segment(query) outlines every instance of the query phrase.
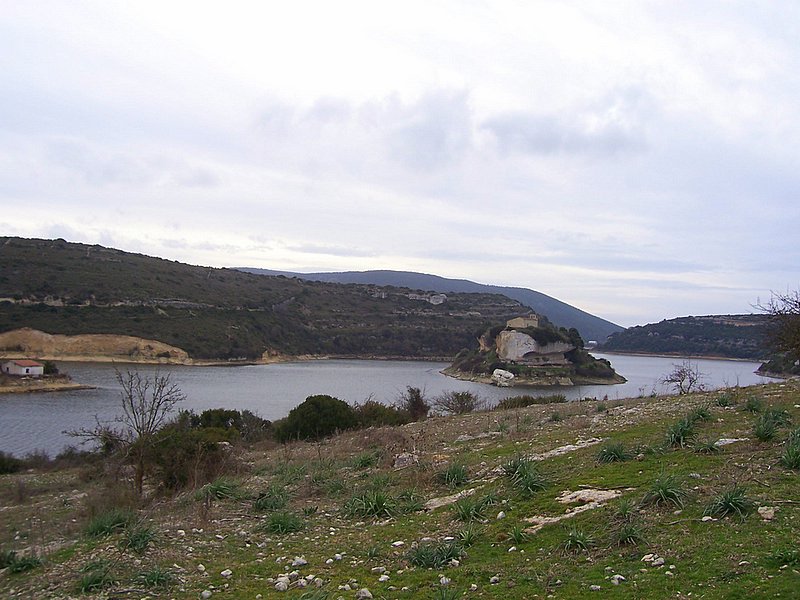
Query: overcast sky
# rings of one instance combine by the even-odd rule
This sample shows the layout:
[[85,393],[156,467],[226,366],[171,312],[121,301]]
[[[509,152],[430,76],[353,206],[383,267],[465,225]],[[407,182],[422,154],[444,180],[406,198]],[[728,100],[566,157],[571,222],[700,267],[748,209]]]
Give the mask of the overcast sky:
[[800,284],[800,3],[711,1],[393,2],[212,2],[0,1],[0,234],[96,243],[195,264],[314,271],[389,269],[418,271],[494,284],[530,287],[625,326],[692,314],[751,312],[753,303]]

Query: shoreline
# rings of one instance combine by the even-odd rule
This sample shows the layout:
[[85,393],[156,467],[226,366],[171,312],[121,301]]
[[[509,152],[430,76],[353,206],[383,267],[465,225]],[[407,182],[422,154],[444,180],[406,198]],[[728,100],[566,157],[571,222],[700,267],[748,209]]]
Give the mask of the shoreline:
[[25,382],[21,384],[5,385],[0,385],[0,394],[44,393],[80,390],[95,389],[95,386],[87,385],[74,382],[62,382],[58,383],[45,381],[43,382]]
[[600,350],[595,348],[587,351],[590,353],[609,355],[636,356],[647,357],[670,358],[693,360],[713,360],[738,362],[764,363],[763,359],[740,358],[712,355],[691,355],[681,354],[659,353],[652,353],[637,351],[622,351]]
[[[546,388],[551,389],[568,388],[572,388],[589,385],[606,385],[610,386],[626,383],[628,380],[619,374],[614,380],[585,378],[567,378],[572,382],[567,384],[557,381],[562,378],[555,378],[543,379],[539,381],[528,379],[519,379],[515,378],[513,384],[507,387],[507,389],[518,388]],[[454,370],[449,367],[439,372],[442,374],[457,380],[497,386],[492,380],[490,375],[477,375]]]

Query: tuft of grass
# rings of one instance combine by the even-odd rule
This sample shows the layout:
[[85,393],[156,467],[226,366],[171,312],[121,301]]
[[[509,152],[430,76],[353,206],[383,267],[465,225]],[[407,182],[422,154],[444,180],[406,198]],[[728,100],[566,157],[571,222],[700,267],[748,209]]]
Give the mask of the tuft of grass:
[[780,567],[786,565],[795,567],[800,566],[800,549],[794,548],[789,549],[784,549],[773,552],[768,558],[769,562],[774,565]]
[[147,588],[157,588],[166,589],[171,585],[173,578],[172,573],[167,569],[157,566],[138,574],[137,580]]
[[566,553],[575,553],[587,551],[595,545],[594,537],[583,530],[574,526],[566,530],[566,535],[561,545],[562,550]]
[[100,560],[101,561],[94,561],[83,566],[80,570],[84,574],[79,580],[76,586],[77,591],[81,593],[88,593],[98,591],[115,584],[116,581],[110,571],[110,566],[108,562]]
[[615,545],[622,546],[636,546],[646,542],[644,535],[643,528],[637,521],[628,521],[620,524],[612,533],[612,540]]
[[289,495],[285,488],[277,485],[272,485],[266,491],[259,494],[253,503],[254,510],[263,511],[273,511],[282,509],[286,507],[289,501]]
[[781,465],[787,468],[795,470],[800,470],[800,445],[788,445],[782,454],[780,460]]
[[262,527],[269,532],[282,535],[302,530],[304,527],[304,523],[296,514],[285,511],[271,513]]
[[506,477],[510,479],[514,487],[524,496],[530,496],[537,492],[546,488],[548,483],[546,479],[539,470],[535,462],[530,459],[523,457],[517,457],[512,459],[504,465],[503,469]]
[[462,546],[458,542],[451,541],[447,542],[420,544],[410,549],[407,555],[407,559],[412,565],[425,568],[440,568],[445,566],[452,560],[461,558],[464,554]]
[[737,403],[736,397],[733,391],[727,390],[721,393],[716,399],[717,406],[725,408],[735,406]]
[[382,557],[384,553],[382,547],[379,545],[375,545],[366,549],[365,553],[365,557],[369,560],[373,560]]
[[549,420],[551,422],[559,422],[563,420],[563,418],[562,414],[558,411],[555,411],[550,415]]
[[457,532],[456,537],[463,548],[467,548],[475,544],[481,535],[481,531],[471,523],[468,523],[467,525]]
[[683,508],[688,494],[681,485],[677,477],[671,474],[669,475],[662,473],[656,479],[644,496],[642,502],[643,505],[657,505],[671,504],[679,508]]
[[457,519],[463,522],[470,522],[484,519],[487,506],[484,500],[472,497],[466,497],[460,499],[454,503],[453,508]]
[[443,471],[437,473],[436,480],[445,485],[451,488],[456,488],[465,484],[469,480],[467,467],[462,464],[451,464]]
[[123,537],[120,541],[119,545],[121,549],[125,550],[129,549],[135,553],[140,555],[144,553],[156,536],[155,532],[152,528],[143,526],[138,526],[131,528],[127,528]]
[[613,516],[614,520],[621,523],[633,521],[638,514],[638,507],[636,502],[630,498],[622,498],[617,502]]
[[746,400],[742,410],[752,413],[757,413],[763,411],[763,402],[760,398],[753,396],[749,396]]
[[768,442],[774,439],[777,434],[778,428],[777,423],[765,413],[760,414],[753,425],[752,432],[754,437],[761,442]]
[[718,446],[717,446],[715,441],[711,440],[706,440],[704,441],[696,442],[693,447],[694,452],[700,454],[712,454],[719,453],[722,449]]
[[520,545],[527,542],[529,539],[529,535],[525,532],[525,528],[520,525],[514,525],[508,533],[509,537],[515,544]]
[[684,418],[674,423],[668,427],[666,437],[666,444],[670,447],[686,447],[695,435],[694,422],[687,418]]
[[349,517],[358,517],[362,518],[369,517],[377,518],[390,517],[397,513],[397,502],[390,494],[382,490],[368,490],[351,498],[343,507],[344,513]]
[[239,482],[225,477],[220,477],[214,481],[205,485],[195,492],[195,499],[200,500],[208,499],[225,500],[235,500],[241,498],[243,495]]
[[754,510],[755,506],[754,502],[746,495],[746,491],[744,487],[736,484],[731,487],[718,494],[707,506],[704,511],[704,515],[722,517],[733,515],[743,519]]
[[608,411],[608,409],[607,405],[601,402],[601,403],[596,404],[595,408],[595,412],[598,413],[603,413]]
[[397,506],[398,512],[406,514],[421,511],[424,507],[424,502],[421,496],[414,489],[409,489],[401,492],[397,497]]
[[135,516],[132,511],[119,509],[113,509],[100,513],[91,519],[85,530],[86,535],[90,537],[103,537],[124,529],[135,520]]
[[777,407],[767,407],[763,412],[763,416],[773,421],[777,427],[788,427],[791,423],[791,417],[787,410]]
[[353,458],[351,462],[351,466],[356,469],[365,469],[376,466],[380,460],[380,454],[374,451],[360,454]]
[[694,423],[701,422],[709,422],[712,420],[712,416],[708,406],[704,405],[696,408],[691,411],[687,414],[686,419]]
[[602,463],[619,462],[628,460],[632,457],[631,453],[627,451],[622,443],[617,442],[613,442],[604,445],[599,452],[597,457],[598,461]]
[[35,555],[31,555],[20,557],[15,555],[11,563],[7,565],[10,573],[20,573],[28,571],[40,566],[43,562],[41,558]]
[[456,600],[460,598],[461,594],[457,588],[447,587],[438,587],[434,593],[433,600]]

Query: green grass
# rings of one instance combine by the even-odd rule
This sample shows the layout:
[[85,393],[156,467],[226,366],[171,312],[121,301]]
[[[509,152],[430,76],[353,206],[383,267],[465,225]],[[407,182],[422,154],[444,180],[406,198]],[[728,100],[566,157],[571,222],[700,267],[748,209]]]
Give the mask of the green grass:
[[537,492],[545,489],[548,485],[548,481],[545,476],[541,473],[535,461],[524,457],[515,457],[506,463],[503,467],[504,474],[511,482],[514,488],[523,496],[531,496]]
[[289,494],[285,487],[276,485],[272,485],[266,491],[259,494],[253,502],[253,506],[255,510],[266,512],[280,510],[284,508],[288,505],[290,498]]
[[368,490],[351,498],[343,507],[343,512],[349,517],[365,518],[369,517],[376,518],[384,518],[394,516],[398,511],[398,504],[396,499],[387,492],[382,490]]
[[208,498],[218,500],[235,500],[240,499],[243,495],[240,482],[225,477],[221,477],[212,482],[205,485],[195,492],[195,498],[199,500]]
[[137,580],[146,588],[156,588],[165,589],[170,587],[174,579],[174,577],[169,569],[157,566],[142,572],[137,576]]
[[586,531],[575,526],[567,529],[563,540],[560,546],[565,553],[575,553],[587,551],[596,545],[594,537],[586,532]]
[[705,508],[704,515],[715,517],[735,516],[743,519],[755,509],[755,504],[753,500],[747,496],[745,487],[735,484],[734,485],[716,495],[714,499]]
[[132,511],[120,509],[113,509],[101,513],[92,518],[88,524],[85,530],[86,535],[90,537],[101,537],[110,535],[124,529],[136,519],[135,515]]
[[414,566],[426,568],[441,568],[447,565],[453,560],[458,560],[464,555],[464,551],[460,544],[456,542],[450,541],[451,542],[431,543],[422,543],[412,548],[407,555],[407,560]]
[[156,539],[156,532],[150,527],[140,526],[128,527],[125,531],[123,536],[119,544],[120,548],[124,550],[129,550],[137,554],[144,554],[148,547]]
[[628,460],[633,457],[630,452],[626,450],[624,444],[617,442],[609,443],[602,446],[597,457],[598,461],[602,463],[619,462]]
[[679,478],[673,474],[666,474],[662,473],[651,485],[645,493],[641,503],[645,506],[652,505],[658,506],[665,505],[672,505],[679,509],[683,509],[688,494],[680,482]]
[[444,471],[440,471],[436,476],[437,481],[451,488],[456,488],[464,485],[469,481],[469,477],[467,467],[462,464],[450,464]]
[[688,446],[690,442],[696,434],[694,421],[688,418],[684,418],[670,425],[667,430],[666,437],[666,444],[670,447],[677,447],[682,448]]
[[304,526],[302,519],[295,514],[290,512],[274,512],[268,516],[262,527],[269,532],[283,535],[302,530]]

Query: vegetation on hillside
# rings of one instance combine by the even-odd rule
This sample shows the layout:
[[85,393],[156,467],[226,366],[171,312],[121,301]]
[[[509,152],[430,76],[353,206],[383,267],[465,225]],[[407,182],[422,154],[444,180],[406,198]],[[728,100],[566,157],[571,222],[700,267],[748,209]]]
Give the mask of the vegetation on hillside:
[[471,342],[472,332],[487,321],[507,319],[526,311],[518,302],[497,294],[449,294],[446,303],[435,305],[408,297],[413,290],[369,285],[346,285],[249,274],[234,270],[198,267],[97,246],[50,240],[0,238],[0,332],[27,326],[54,334],[113,333],[157,340],[186,350],[193,359],[257,359],[266,351],[288,355],[307,354],[357,356],[451,357]]
[[665,355],[722,357],[756,360],[762,360],[768,355],[767,338],[768,318],[764,315],[754,314],[732,315],[691,316],[666,320],[656,323],[632,327],[611,336],[598,350],[660,354]]

